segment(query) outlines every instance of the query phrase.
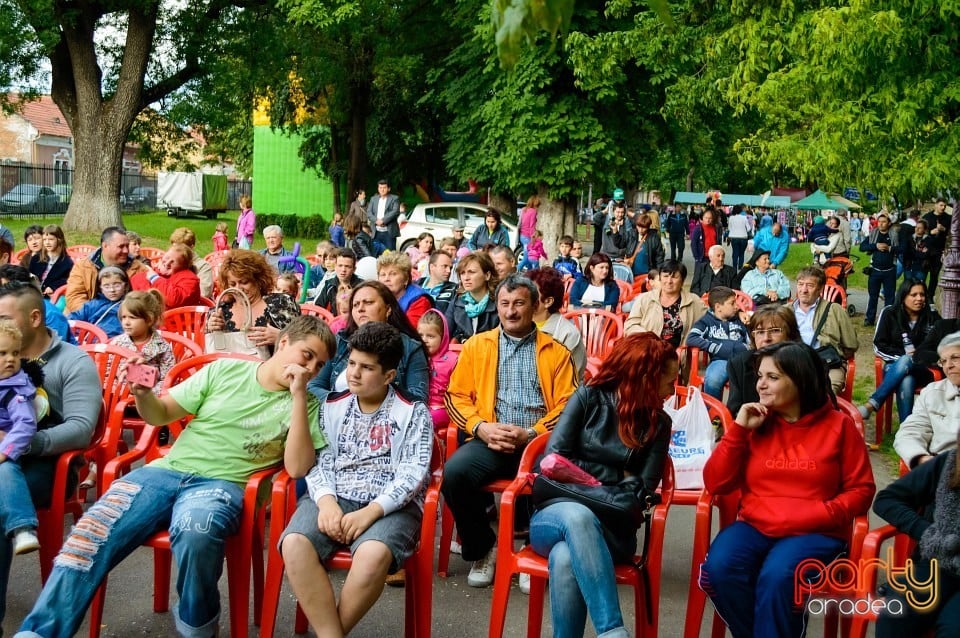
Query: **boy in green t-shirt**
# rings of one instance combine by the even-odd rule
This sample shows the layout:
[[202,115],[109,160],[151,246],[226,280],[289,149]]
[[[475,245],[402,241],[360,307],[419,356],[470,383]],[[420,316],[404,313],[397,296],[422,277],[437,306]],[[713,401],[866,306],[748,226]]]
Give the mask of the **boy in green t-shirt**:
[[[391,387],[405,347],[399,331],[386,323],[368,322],[351,335],[348,366],[345,373],[349,391],[328,394],[324,405],[321,426],[330,444],[318,452],[316,465],[307,476],[308,493],[303,496],[279,543],[291,585],[317,636],[342,636],[348,633],[380,597],[388,571],[396,571],[414,551],[419,539],[432,448],[433,428],[429,410],[422,402],[408,400]],[[322,563],[341,548],[349,548],[354,558],[344,583],[338,603]]]
[[335,339],[325,323],[314,317],[295,317],[280,334],[274,355],[265,362],[226,359],[211,363],[158,399],[149,387],[130,383],[140,414],[151,425],[163,425],[191,414],[195,417],[165,457],[114,481],[104,495],[91,507],[65,541],[51,575],[18,635],[51,638],[74,636],[81,623],[95,591],[112,567],[157,531],[168,529],[179,572],[176,584],[180,600],[174,615],[177,631],[183,636],[209,637],[217,634],[220,609],[217,583],[222,573],[226,537],[237,532],[242,510],[244,484],[255,471],[281,463],[292,477],[304,477],[314,464],[316,451],[327,444],[318,426],[318,403],[305,386],[335,350]]

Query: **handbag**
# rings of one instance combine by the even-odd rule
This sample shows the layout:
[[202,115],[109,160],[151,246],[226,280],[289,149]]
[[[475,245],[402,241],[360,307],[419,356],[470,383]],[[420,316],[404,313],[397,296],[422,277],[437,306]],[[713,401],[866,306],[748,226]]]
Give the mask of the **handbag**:
[[576,502],[587,507],[605,527],[611,530],[638,529],[643,526],[647,510],[658,502],[658,496],[648,492],[639,477],[629,477],[614,485],[591,486],[557,481],[540,474],[535,478],[532,488],[532,501],[535,509],[542,509],[555,502],[564,501]]
[[[845,360],[835,346],[831,345],[822,345],[814,350],[828,369],[836,369],[841,368],[845,365]],[[830,309],[830,305],[834,302],[827,301],[825,310],[813,334],[812,342],[815,343],[826,321]]]
[[243,325],[236,331],[212,331],[206,334],[205,349],[206,353],[235,353],[252,355],[265,360],[270,357],[269,349],[264,346],[256,346],[247,335],[252,323],[251,312],[251,305],[248,298],[243,291],[237,288],[227,288],[217,297],[214,307],[219,308],[224,295],[232,295],[236,303],[241,304],[245,314]]

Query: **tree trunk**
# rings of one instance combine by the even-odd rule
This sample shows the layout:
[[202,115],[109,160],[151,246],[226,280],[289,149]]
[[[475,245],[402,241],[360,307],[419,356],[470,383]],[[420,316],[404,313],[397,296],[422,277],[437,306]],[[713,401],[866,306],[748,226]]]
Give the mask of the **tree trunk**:
[[940,280],[941,296],[941,315],[947,319],[957,318],[960,307],[960,202],[954,201],[953,206],[949,243],[943,257],[943,273]]
[[[72,195],[63,223],[64,230],[76,232],[99,232],[110,226],[122,226],[119,200],[120,180],[124,143],[128,129],[123,131],[106,131],[106,124],[94,125],[85,122],[74,129],[75,155],[75,165]],[[83,120],[93,119],[82,115]]]
[[516,214],[516,199],[512,194],[506,193],[491,193],[487,205],[498,210],[502,213],[511,213]]
[[345,212],[343,195],[341,189],[340,156],[340,152],[338,144],[339,127],[332,123],[330,125],[330,151],[327,169],[327,173],[332,185],[332,220],[333,214]]
[[557,249],[559,238],[566,234],[573,235],[575,229],[573,223],[576,205],[572,200],[563,200],[550,198],[548,189],[541,185],[538,192],[540,200],[540,206],[538,210],[537,227],[543,234],[543,243],[551,262],[557,255]]
[[370,97],[369,85],[359,84],[351,87],[350,152],[350,159],[347,176],[348,192],[353,193],[360,189],[369,190],[366,184],[368,164],[366,128]]
[[687,174],[686,181],[686,192],[693,192],[693,180],[695,172],[695,168],[691,167]]

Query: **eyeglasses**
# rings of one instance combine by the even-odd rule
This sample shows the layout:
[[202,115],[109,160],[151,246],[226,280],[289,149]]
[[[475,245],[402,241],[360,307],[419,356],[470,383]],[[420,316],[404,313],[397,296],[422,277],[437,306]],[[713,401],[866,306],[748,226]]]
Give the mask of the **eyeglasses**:
[[960,365],[960,355],[954,355],[944,359],[942,358],[937,361],[940,367],[945,369],[950,366],[956,365]]
[[103,283],[100,287],[104,290],[119,290],[124,289],[126,285],[123,283]]
[[783,329],[778,327],[773,328],[765,329],[755,329],[752,331],[752,335],[761,337],[766,336],[776,337],[783,333]]

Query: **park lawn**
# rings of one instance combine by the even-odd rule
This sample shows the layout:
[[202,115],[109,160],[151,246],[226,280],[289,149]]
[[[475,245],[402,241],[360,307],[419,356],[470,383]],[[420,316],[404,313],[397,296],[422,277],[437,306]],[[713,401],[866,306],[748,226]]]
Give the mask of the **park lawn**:
[[[791,243],[786,260],[781,264],[780,268],[788,277],[791,281],[795,282],[796,276],[800,269],[813,263],[809,243]],[[854,246],[851,251],[851,257],[854,261],[855,271],[848,278],[847,287],[866,291],[867,283],[867,277],[861,271],[863,267],[869,264],[869,256],[865,253],[861,253],[859,246]]]
[[[125,228],[138,233],[143,237],[143,246],[162,248],[169,246],[169,237],[176,228],[189,227],[197,235],[197,252],[202,256],[212,251],[212,238],[218,222],[225,222],[227,226],[227,234],[231,241],[235,238],[236,225],[239,211],[229,211],[221,214],[214,220],[198,217],[176,218],[168,216],[164,210],[153,212],[124,212],[122,215]],[[0,222],[12,231],[16,240],[15,251],[25,247],[23,239],[24,230],[31,225],[60,224],[63,218],[51,216],[32,218],[20,218],[0,216]],[[308,238],[287,236],[283,244],[291,251],[295,242],[301,242],[303,255],[313,254],[319,238]],[[89,233],[66,233],[67,245],[89,244],[99,246],[99,234]],[[260,235],[255,237],[254,248],[259,249],[266,247]]]

